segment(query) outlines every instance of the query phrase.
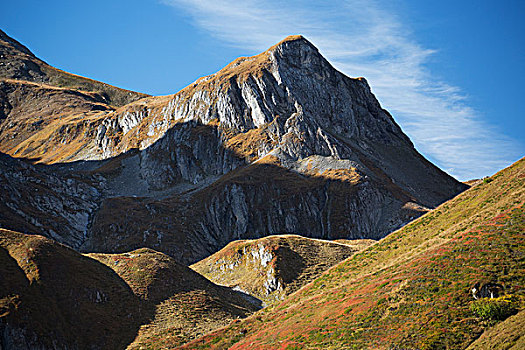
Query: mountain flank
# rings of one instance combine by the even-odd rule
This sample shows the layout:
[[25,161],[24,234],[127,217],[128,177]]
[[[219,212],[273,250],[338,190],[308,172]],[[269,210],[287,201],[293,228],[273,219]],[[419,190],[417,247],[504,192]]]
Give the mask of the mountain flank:
[[135,334],[143,321],[149,318],[152,310],[141,307],[139,299],[117,274],[98,262],[42,236],[28,235],[0,229],[0,346],[4,349],[50,349],[123,348],[134,339]]
[[498,349],[517,350],[525,348],[525,333],[524,329],[525,325],[525,311],[520,311],[519,313],[494,326],[482,334],[477,340],[470,344],[467,350],[480,350],[489,349],[494,350]]
[[25,47],[0,30],[0,349],[154,349],[177,348],[237,349],[314,348],[337,349],[454,349],[521,346],[523,335],[525,249],[524,193],[525,158],[491,177],[468,184],[460,183],[423,158],[389,113],[381,107],[365,78],[350,78],[335,69],[306,38],[292,35],[255,57],[241,57],[214,74],[199,79],[181,91],[167,96],[147,96],[60,71],[37,58]]

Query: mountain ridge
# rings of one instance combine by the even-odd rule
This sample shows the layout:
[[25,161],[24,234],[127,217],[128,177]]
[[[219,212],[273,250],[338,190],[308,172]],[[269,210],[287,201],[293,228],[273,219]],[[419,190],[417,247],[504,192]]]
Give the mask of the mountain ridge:
[[[43,165],[34,164],[33,169],[54,169],[67,179],[82,179],[91,189],[84,195],[85,207],[91,208],[80,226],[67,211],[48,198],[29,198],[25,206],[6,198],[18,215],[34,208],[40,213],[50,208],[65,220],[65,224],[49,226],[40,223],[38,234],[48,234],[51,227],[55,239],[84,251],[122,252],[147,246],[164,252],[185,263],[194,262],[216,251],[234,239],[257,238],[270,234],[297,233],[319,238],[380,238],[466,188],[422,157],[388,112],[382,108],[364,79],[353,79],[335,70],[310,42],[299,36],[291,36],[256,56],[238,59],[215,74],[202,78],[174,95],[143,98],[120,107],[112,107],[93,94],[9,81],[3,83],[4,100],[11,106],[0,125],[0,150],[12,156],[36,159]],[[19,176],[6,169],[5,175],[13,182]],[[30,216],[38,218],[46,216],[33,212]],[[64,103],[74,107],[58,109]],[[22,232],[30,229],[17,226]]]
[[51,66],[34,55],[27,47],[8,35],[0,29],[0,65],[2,68],[0,71],[0,78],[9,79],[25,80],[34,82],[47,83],[52,86],[75,88],[92,92],[98,92],[104,99],[106,103],[118,106],[126,104],[132,101],[149,95],[119,88],[100,82],[74,74],[66,72]]
[[[469,345],[502,344],[502,337],[477,337],[492,324],[473,312],[472,285],[501,285],[514,311],[523,310],[523,194],[525,158],[456,196],[469,187],[455,180],[422,156],[389,112],[383,109],[364,78],[351,78],[336,70],[304,36],[290,36],[256,56],[241,57],[215,73],[199,79],[177,93],[164,96],[145,96],[63,72],[36,58],[29,49],[0,31],[0,312],[0,348],[14,348],[278,348],[464,348]],[[518,333],[524,316],[520,313],[491,330]]]

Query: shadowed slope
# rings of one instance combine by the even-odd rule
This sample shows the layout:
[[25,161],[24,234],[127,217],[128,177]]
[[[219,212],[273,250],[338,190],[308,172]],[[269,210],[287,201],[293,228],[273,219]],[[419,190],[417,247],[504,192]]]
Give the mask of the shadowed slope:
[[149,309],[140,307],[140,302],[127,285],[111,269],[70,249],[41,236],[32,236],[0,229],[0,313],[0,346],[4,349],[20,349],[77,348],[81,349],[122,348],[133,340],[142,321],[148,318]]
[[146,245],[163,251],[184,263],[193,263],[215,252],[234,240],[256,238],[272,234],[301,232],[305,236],[325,239],[348,238],[381,238],[383,232],[398,224],[420,215],[424,209],[404,203],[372,177],[367,177],[352,169],[341,169],[337,172],[313,175],[306,175],[281,167],[269,158],[241,167],[227,173],[208,186],[160,199],[124,197],[106,199],[95,216],[91,228],[91,237],[82,249],[89,251],[125,251]]
[[504,293],[523,299],[525,260],[525,215],[523,206],[525,202],[525,158],[510,167],[498,173],[485,182],[467,191],[361,252],[334,267],[310,284],[288,297],[284,302],[240,323],[220,330],[187,345],[186,348],[272,349],[278,347],[285,347],[340,349],[345,348],[464,349],[489,326],[469,309],[473,300],[470,290],[475,283],[497,283],[504,286]]
[[155,314],[153,319],[141,327],[139,334],[132,344],[127,348],[136,349],[145,347],[159,349],[166,343],[173,345],[184,343],[210,331],[222,327],[239,318],[243,318],[255,311],[259,308],[260,302],[256,299],[224,287],[215,285],[202,276],[185,266],[178,264],[171,258],[161,253],[148,249],[140,249],[129,253],[121,254],[87,254],[92,258],[98,260],[111,268],[126,281],[136,295],[149,304],[155,305]]
[[136,348],[159,337],[168,339],[171,344],[181,344],[210,331],[226,325],[259,309],[261,302],[254,298],[221,286],[216,285],[187,267],[179,264],[164,254],[148,249],[143,249],[124,254],[92,254],[84,256],[47,238],[0,229],[0,348],[5,349],[122,349],[126,347]]

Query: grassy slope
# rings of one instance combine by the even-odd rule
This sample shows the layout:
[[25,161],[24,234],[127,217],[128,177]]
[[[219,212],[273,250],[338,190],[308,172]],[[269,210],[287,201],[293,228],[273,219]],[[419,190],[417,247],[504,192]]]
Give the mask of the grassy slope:
[[521,310],[517,315],[512,316],[488,330],[479,338],[470,345],[467,350],[516,350],[525,349],[525,310]]
[[[233,287],[238,287],[252,295],[268,303],[278,301],[310,282],[332,266],[376,241],[370,240],[359,240],[360,244],[351,246],[324,240],[319,240],[293,235],[280,235],[251,240],[242,240],[232,242],[218,252],[190,267],[217,284]],[[270,287],[272,281],[274,286]]]
[[238,293],[224,287],[217,286],[187,267],[179,264],[168,256],[150,249],[140,249],[129,253],[119,254],[87,254],[92,258],[98,260],[112,269],[130,286],[133,291],[145,304],[154,308],[154,316],[140,328],[137,338],[127,348],[132,349],[137,349],[145,347],[149,349],[162,349],[166,343],[172,344],[182,344],[201,335],[226,325],[238,318],[243,318],[255,311],[257,307],[249,302]]
[[14,342],[13,348],[20,346],[30,348],[94,348],[121,348],[133,340],[141,322],[148,317],[149,310],[140,307],[140,302],[130,289],[114,272],[103,265],[53,241],[40,236],[23,234],[0,229],[0,347],[3,341]]
[[490,324],[475,317],[469,308],[472,298],[468,290],[477,282],[497,282],[504,285],[507,293],[522,294],[525,283],[525,216],[523,212],[525,181],[525,160],[523,159],[483,183],[472,188],[360,253],[335,266],[313,282],[292,295],[279,305],[269,308],[239,323],[215,332],[187,345],[186,348],[229,348],[238,349],[248,347],[253,349],[288,348],[376,348],[381,349],[401,347],[405,349],[448,348],[464,348],[479,336]]
[[96,134],[97,121],[113,111],[111,107],[105,104],[102,97],[98,94],[82,91],[54,87],[49,85],[15,80],[8,80],[0,81],[0,97],[3,92],[7,92],[6,99],[11,99],[11,108],[6,118],[0,121],[0,151],[16,157],[22,157],[37,158],[45,162],[61,160],[85,147],[86,139],[94,138]]
[[249,302],[237,292],[215,285],[187,267],[179,264],[169,257],[149,249],[143,249],[123,254],[93,254],[86,256],[42,236],[24,234],[0,229],[0,347],[45,348],[111,349],[138,348],[144,344],[151,348],[163,348],[162,342],[166,340],[173,344],[181,344],[227,324],[258,309],[253,302]]

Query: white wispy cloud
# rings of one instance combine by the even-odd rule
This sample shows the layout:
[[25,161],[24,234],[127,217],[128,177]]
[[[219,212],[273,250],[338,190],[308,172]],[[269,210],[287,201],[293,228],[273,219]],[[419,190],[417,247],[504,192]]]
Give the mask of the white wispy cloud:
[[388,109],[414,142],[417,148],[448,173],[462,180],[489,175],[509,164],[520,156],[519,144],[499,132],[481,118],[479,113],[469,106],[460,89],[434,77],[425,65],[434,51],[423,47],[414,40],[409,28],[405,26],[393,9],[388,10],[375,0],[335,0],[330,2],[292,1],[270,0],[266,1],[198,0],[160,0],[166,4],[188,13],[196,25],[223,41],[253,53],[263,51],[288,35],[301,34],[308,38],[334,66],[349,76],[365,76],[384,108]]

